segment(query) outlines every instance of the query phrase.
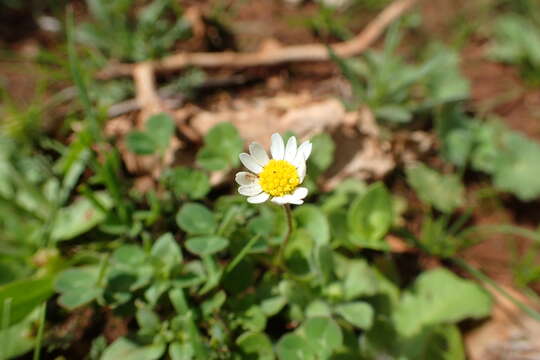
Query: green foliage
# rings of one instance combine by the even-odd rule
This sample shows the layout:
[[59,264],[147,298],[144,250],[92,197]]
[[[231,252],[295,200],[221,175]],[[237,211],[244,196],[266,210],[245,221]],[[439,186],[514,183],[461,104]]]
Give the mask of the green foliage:
[[425,55],[425,61],[416,65],[409,64],[399,55],[395,51],[399,43],[401,35],[397,24],[390,29],[386,38],[384,50],[379,52],[373,51],[367,52],[363,60],[349,60],[339,58],[330,50],[333,60],[337,63],[346,79],[351,83],[353,98],[348,102],[351,107],[366,105],[371,109],[378,120],[388,124],[402,124],[410,122],[415,114],[430,110],[438,106],[467,98],[469,94],[469,88],[468,81],[461,76],[459,69],[459,57],[454,51],[441,45],[435,45],[429,48]]
[[164,174],[163,179],[168,188],[172,190],[177,197],[187,197],[194,200],[204,198],[210,190],[210,182],[208,176],[203,172],[199,170],[182,167],[177,167],[171,169]]
[[[60,209],[56,218],[52,226],[51,236],[53,240],[57,241],[68,240],[76,237],[87,232],[105,220],[106,214],[102,209],[96,206],[93,202],[86,198],[81,198],[67,206]],[[95,195],[99,202],[106,207],[112,206],[112,201],[106,193],[96,193]]]
[[356,245],[378,249],[382,249],[386,248],[386,244],[382,240],[384,235],[388,232],[393,222],[393,207],[391,197],[384,185],[379,182],[369,187],[365,193],[359,196],[352,204],[347,215],[348,226],[351,232],[350,241]]
[[121,337],[108,347],[101,358],[104,360],[112,360],[122,358],[128,360],[156,360],[162,357],[165,350],[165,345],[152,345],[142,346],[123,337]]
[[331,165],[334,159],[335,145],[332,139],[327,133],[322,133],[315,136],[311,139],[313,145],[313,149],[309,159],[308,158],[309,174],[314,178],[316,178],[326,171]]
[[428,204],[445,213],[450,213],[464,204],[464,188],[458,176],[454,174],[444,175],[422,164],[406,167],[407,181],[423,202]]
[[20,280],[0,287],[0,324],[12,325],[19,322],[25,318],[37,308],[41,303],[49,298],[53,293],[53,276],[47,276],[41,278]]
[[511,192],[523,201],[532,200],[540,195],[540,185],[534,180],[540,173],[540,164],[536,160],[540,155],[540,146],[535,142],[495,121],[480,122],[469,118],[458,109],[451,109],[439,117],[437,129],[443,145],[443,155],[451,162],[460,167],[470,164],[473,169],[490,174],[493,178],[494,186],[503,191]]
[[190,234],[210,234],[215,231],[217,224],[215,220],[214,215],[212,212],[202,205],[197,203],[187,203],[181,208],[176,217],[177,225],[183,230]]
[[55,284],[55,288],[61,295],[58,301],[62,305],[69,309],[73,309],[88,303],[92,301],[102,294],[102,290],[98,285],[99,268],[90,267],[88,268],[76,268],[68,269],[59,274]]
[[488,293],[477,285],[458,278],[447,270],[439,269],[423,273],[416,281],[412,290],[404,293],[400,304],[393,315],[397,331],[404,336],[412,336],[419,333],[423,327],[441,323],[457,322],[466,318],[480,318],[489,314],[492,302]]
[[539,25],[526,17],[514,14],[501,16],[497,19],[494,25],[494,40],[489,52],[490,56],[494,59],[514,65],[519,67],[523,75],[524,79],[536,85],[540,84],[540,36],[538,32]]
[[[187,39],[191,34],[189,22],[183,18],[180,9],[168,0],[153,0],[146,6],[138,11],[134,16],[131,10],[135,4],[135,0],[125,0],[110,2],[106,0],[87,0],[87,5],[94,22],[81,24],[77,30],[77,41],[100,51],[103,57],[126,61],[142,61],[163,56],[178,40]],[[165,17],[168,12],[173,17]]]
[[197,163],[202,167],[210,171],[215,171],[237,166],[239,163],[238,154],[243,150],[243,142],[237,130],[232,124],[224,122],[216,125],[204,136],[204,145],[197,154]]
[[150,117],[145,123],[146,131],[133,131],[128,134],[125,139],[127,148],[131,151],[139,155],[150,155],[156,153],[156,152],[161,154],[168,148],[171,138],[174,133],[175,127],[173,119],[169,115],[162,113]]
[[362,302],[352,302],[338,305],[335,311],[347,321],[353,325],[359,328],[367,330],[372,326],[374,312],[372,308],[368,303]]
[[[272,203],[249,205],[243,197],[212,193],[205,171],[182,167],[167,170],[161,180],[164,185],[159,194],[150,194],[145,197],[123,191],[122,169],[116,153],[112,152],[101,162],[92,164],[95,174],[91,181],[80,188],[83,196],[67,197],[50,221],[52,244],[81,251],[68,262],[59,261],[58,255],[51,256],[51,272],[62,270],[55,278],[54,289],[59,295],[56,301],[68,311],[84,306],[106,306],[122,317],[135,319],[129,333],[108,345],[97,339],[93,351],[98,358],[157,359],[168,356],[172,359],[220,359],[220,353],[250,359],[294,359],[371,358],[388,353],[405,359],[458,357],[463,353],[460,334],[451,325],[466,318],[488,315],[489,299],[476,285],[442,270],[420,274],[414,287],[402,293],[399,276],[395,274],[385,238],[396,225],[397,203],[383,183],[367,184],[352,180],[345,181],[332,192],[313,197],[313,202],[294,209],[292,234],[286,245],[287,221],[283,208]],[[218,159],[226,169],[236,165],[243,143],[231,124],[220,124],[208,134],[197,159]],[[84,146],[75,142],[62,156],[55,169],[68,178],[60,182],[68,195],[86,167]],[[442,233],[452,239],[460,234],[441,220],[416,241],[429,252],[448,256],[457,251],[452,247],[439,245]],[[309,176],[314,180],[332,164],[334,144],[329,136],[322,135],[312,140],[316,149],[309,165]],[[45,297],[23,299],[23,304],[32,303],[13,322],[10,330],[23,325],[33,309],[50,296],[50,288]],[[169,126],[151,126],[162,140],[171,134]],[[409,322],[410,311],[421,307],[422,313]],[[276,324],[299,324],[295,327],[270,330]],[[363,249],[371,249],[373,258],[368,261],[362,257]],[[33,202],[20,202],[29,209],[41,209]],[[282,243],[284,247],[282,263],[276,255]],[[452,299],[456,287],[465,299]],[[6,181],[9,190],[18,184]],[[459,310],[452,307],[454,302],[459,303]],[[42,213],[45,222],[47,207]]]

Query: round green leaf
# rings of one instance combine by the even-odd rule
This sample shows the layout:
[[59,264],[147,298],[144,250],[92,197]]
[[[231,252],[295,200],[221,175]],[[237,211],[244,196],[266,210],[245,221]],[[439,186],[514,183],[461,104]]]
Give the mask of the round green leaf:
[[167,148],[170,142],[171,137],[174,134],[175,126],[173,119],[166,113],[161,113],[151,116],[146,122],[146,127],[148,136],[152,138],[155,145],[161,150],[163,150]]
[[248,356],[255,355],[257,359],[262,360],[270,360],[274,359],[272,344],[270,340],[266,334],[255,332],[248,332],[243,334],[238,338],[236,342],[239,347],[244,354]]
[[119,264],[125,265],[129,267],[139,265],[143,263],[145,259],[145,253],[138,245],[134,245],[128,244],[129,245],[124,245],[115,250],[113,256],[114,260]]
[[373,318],[374,314],[373,309],[368,303],[362,302],[352,302],[338,305],[335,309],[336,313],[340,315],[346,320],[353,325],[366,330],[370,328],[373,322]]
[[139,155],[150,155],[154,153],[157,149],[157,145],[152,137],[147,134],[147,133],[139,131],[134,131],[127,134],[125,139],[126,145],[129,151]]
[[303,329],[308,341],[312,346],[312,348],[319,349],[329,355],[343,344],[343,336],[340,328],[333,319],[326,317],[315,317],[307,320],[303,325]]
[[314,360],[315,358],[314,349],[310,345],[304,338],[298,335],[293,333],[289,333],[284,335],[278,342],[276,346],[276,351],[280,360]]
[[225,238],[218,236],[209,235],[207,236],[201,236],[190,238],[186,243],[186,248],[191,252],[198,255],[202,256],[211,255],[227,248],[229,244],[229,240]]
[[116,360],[120,359],[127,360],[156,360],[160,358],[165,351],[165,344],[140,345],[126,338],[122,337],[119,338],[106,349],[101,358],[103,360]]
[[165,176],[165,180],[169,188],[178,196],[186,196],[192,199],[199,199],[204,197],[210,190],[210,184],[208,176],[204,172],[194,169],[183,167],[179,167],[169,171]]
[[61,295],[58,301],[62,305],[69,309],[73,309],[92,301],[101,294],[102,290],[98,285],[97,282],[99,274],[99,269],[96,267],[88,267],[86,268],[74,268],[63,271],[58,277],[55,284],[55,288]]
[[381,183],[377,183],[369,187],[365,194],[359,196],[352,205],[348,213],[347,219],[349,228],[352,233],[351,239],[356,245],[370,248],[383,249],[388,246],[382,239],[391,227],[393,221],[392,198],[385,186]]
[[151,251],[151,255],[165,272],[169,273],[172,268],[179,265],[182,261],[182,255],[181,250],[171,233],[167,233],[159,237],[154,244]]
[[201,234],[210,234],[214,232],[217,226],[215,218],[212,212],[202,205],[197,203],[186,203],[177,214],[176,219],[178,226],[183,230],[190,234],[198,235]]
[[294,216],[297,222],[299,228],[304,228],[310,235],[317,244],[326,244],[329,242],[330,234],[329,223],[324,213],[317,207],[311,204],[307,204],[297,208],[294,212]]

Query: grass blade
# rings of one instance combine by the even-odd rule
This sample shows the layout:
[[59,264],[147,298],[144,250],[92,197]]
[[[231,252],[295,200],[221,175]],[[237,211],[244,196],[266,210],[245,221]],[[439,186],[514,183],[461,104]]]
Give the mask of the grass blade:
[[43,341],[43,337],[45,324],[46,312],[47,303],[45,302],[44,302],[41,307],[40,311],[39,326],[36,341],[35,347],[34,349],[33,360],[40,360],[41,350],[42,345]]

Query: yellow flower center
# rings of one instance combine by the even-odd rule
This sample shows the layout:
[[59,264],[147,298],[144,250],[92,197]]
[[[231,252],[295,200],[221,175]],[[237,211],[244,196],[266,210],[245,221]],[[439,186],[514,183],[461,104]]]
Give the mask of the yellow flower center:
[[284,160],[270,160],[259,175],[259,183],[263,190],[265,192],[273,196],[281,196],[292,193],[297,186],[299,185],[300,181],[296,168],[290,163]]

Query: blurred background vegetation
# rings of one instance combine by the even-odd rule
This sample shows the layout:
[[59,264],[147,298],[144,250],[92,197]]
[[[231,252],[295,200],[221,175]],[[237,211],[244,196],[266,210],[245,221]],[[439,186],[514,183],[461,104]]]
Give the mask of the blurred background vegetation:
[[[540,4],[533,0],[420,0],[389,26],[365,53],[344,59],[328,47],[328,61],[291,63],[268,66],[207,66],[157,71],[144,78],[144,65],[153,60],[167,62],[173,54],[238,52],[271,51],[288,46],[315,43],[325,46],[354,38],[393,1],[387,0],[184,0],[2,0],[0,7],[0,359],[314,359],[534,359],[538,357],[540,266],[538,255],[540,236]],[[273,131],[311,139],[314,145],[306,183],[311,191],[306,204],[293,209],[293,233],[285,248],[285,262],[276,257],[288,230],[283,209],[273,204],[251,205],[235,192],[234,173],[239,166],[238,155],[252,139],[266,143]],[[132,76],[105,76],[103,69],[128,66]],[[517,329],[501,312],[531,325]],[[526,346],[516,346],[515,330]]]

